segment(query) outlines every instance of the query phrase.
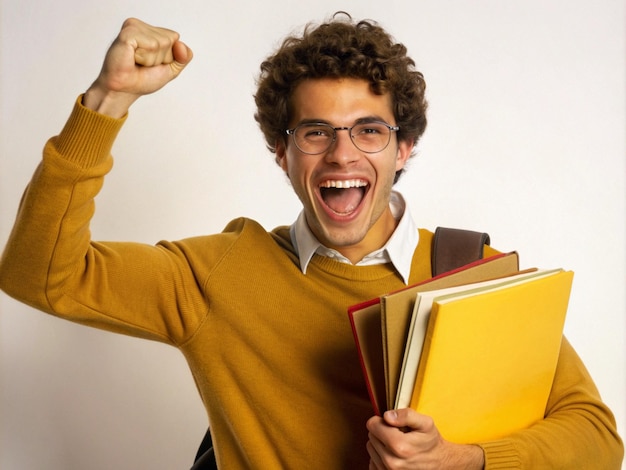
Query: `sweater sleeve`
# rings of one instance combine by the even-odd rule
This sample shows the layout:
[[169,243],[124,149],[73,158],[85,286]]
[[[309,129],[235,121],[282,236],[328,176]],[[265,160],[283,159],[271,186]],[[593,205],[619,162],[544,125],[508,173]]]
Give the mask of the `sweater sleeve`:
[[199,320],[195,314],[203,305],[197,281],[175,244],[152,246],[133,243],[92,243],[89,225],[94,209],[94,199],[103,184],[104,176],[112,167],[111,147],[125,120],[109,118],[83,107],[79,99],[61,133],[46,143],[42,159],[22,198],[16,221],[0,261],[0,288],[13,297],[40,310],[80,323],[116,332],[175,344],[185,341]]
[[617,433],[615,420],[611,412],[602,401],[593,381],[581,360],[567,340],[563,338],[561,350],[553,385],[547,406],[545,418],[528,429],[516,433],[505,439],[480,444],[485,454],[485,470],[535,468],[568,469],[578,468],[592,470],[620,470],[623,457],[623,444]]

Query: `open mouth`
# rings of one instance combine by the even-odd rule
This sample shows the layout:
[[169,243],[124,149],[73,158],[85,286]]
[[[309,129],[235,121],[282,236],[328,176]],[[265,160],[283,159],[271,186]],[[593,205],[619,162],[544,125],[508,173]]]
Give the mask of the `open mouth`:
[[369,184],[363,180],[357,179],[355,180],[333,180],[325,181],[320,187],[320,195],[326,206],[335,214],[344,216],[352,214],[358,208],[367,192]]

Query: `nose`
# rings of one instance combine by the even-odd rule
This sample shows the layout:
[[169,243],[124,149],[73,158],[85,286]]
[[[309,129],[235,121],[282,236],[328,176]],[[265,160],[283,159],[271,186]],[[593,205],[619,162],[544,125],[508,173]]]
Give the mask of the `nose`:
[[361,154],[352,141],[350,134],[351,129],[347,127],[339,127],[335,129],[335,139],[326,153],[326,157],[325,158],[327,162],[342,166],[352,163],[360,158]]

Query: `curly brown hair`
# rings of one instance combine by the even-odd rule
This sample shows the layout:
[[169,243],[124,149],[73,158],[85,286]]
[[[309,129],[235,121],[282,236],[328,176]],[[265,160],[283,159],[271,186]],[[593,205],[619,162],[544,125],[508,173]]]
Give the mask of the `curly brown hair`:
[[352,78],[365,79],[370,83],[371,89],[376,94],[391,93],[396,123],[400,128],[398,139],[416,143],[425,130],[426,118],[425,82],[422,74],[416,70],[414,61],[408,56],[406,46],[397,42],[381,27],[374,22],[367,20],[356,22],[345,12],[338,12],[327,22],[319,25],[307,24],[301,36],[288,36],[277,51],[262,63],[255,100],[257,107],[255,117],[264,135],[268,149],[274,153],[278,139],[283,139],[290,119],[290,99],[295,88],[305,79],[326,78]]

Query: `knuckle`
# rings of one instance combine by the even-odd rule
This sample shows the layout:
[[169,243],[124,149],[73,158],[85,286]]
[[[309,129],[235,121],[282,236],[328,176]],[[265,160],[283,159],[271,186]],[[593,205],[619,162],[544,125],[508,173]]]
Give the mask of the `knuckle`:
[[386,455],[388,456],[386,456],[382,458],[381,459],[386,470],[393,470],[402,468],[402,464],[400,460],[398,460],[398,458]]
[[407,442],[401,441],[403,442],[397,442],[393,444],[392,449],[393,454],[400,459],[404,459],[408,457],[412,454],[412,448]]
[[423,425],[425,429],[430,430],[435,427],[434,419],[430,416],[425,416],[423,419]]
[[132,27],[136,26],[139,22],[140,21],[136,18],[130,17],[131,18],[127,18],[123,23],[122,28]]

